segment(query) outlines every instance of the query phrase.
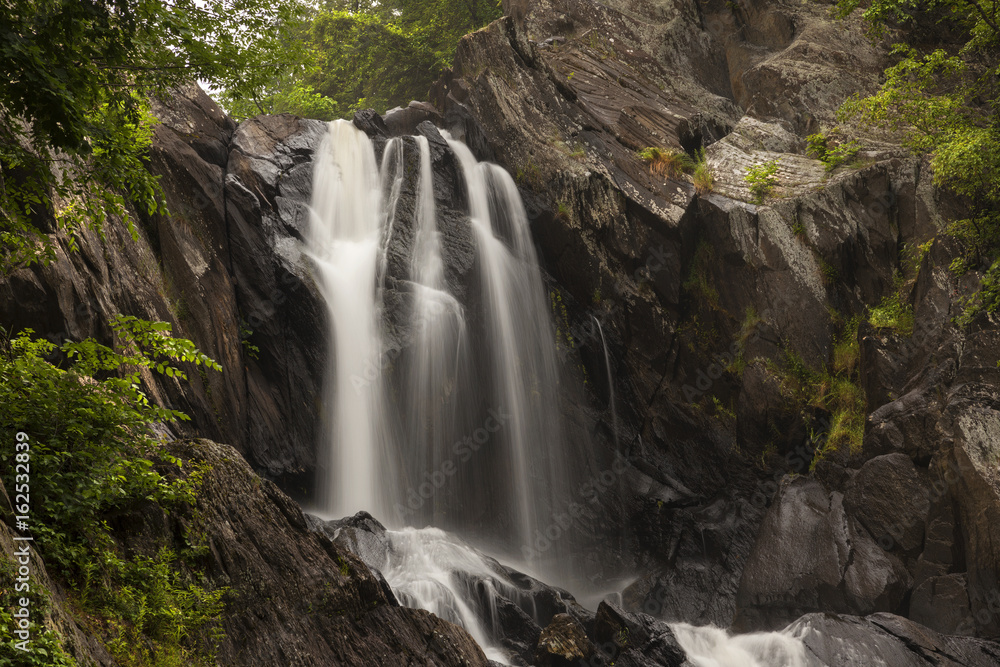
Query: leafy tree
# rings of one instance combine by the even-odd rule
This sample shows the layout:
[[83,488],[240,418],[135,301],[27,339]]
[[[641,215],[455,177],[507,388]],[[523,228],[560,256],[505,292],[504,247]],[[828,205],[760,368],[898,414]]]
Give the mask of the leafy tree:
[[[1000,265],[996,261],[1000,251],[1000,9],[998,0],[873,0],[863,14],[872,35],[880,38],[895,28],[916,28],[930,21],[943,33],[958,35],[958,41],[932,50],[917,48],[922,45],[896,44],[894,54],[899,61],[885,71],[885,83],[874,96],[850,98],[840,110],[840,121],[854,121],[863,128],[889,132],[917,153],[929,154],[936,184],[963,196],[969,204],[969,217],[952,222],[950,232],[964,242],[968,252],[951,267],[959,272],[971,267],[989,267],[984,284],[992,286],[1000,280]],[[971,313],[982,307],[991,312],[1000,308],[996,290],[987,289],[972,303]],[[858,8],[859,0],[840,0],[838,7],[843,16]]]
[[351,115],[358,109],[371,107],[382,113],[393,106],[407,103],[412,99],[426,96],[431,84],[444,67],[416,34],[409,32],[393,21],[386,21],[376,15],[333,11],[317,14],[310,29],[311,50],[317,57],[316,66],[305,80],[319,92],[334,100],[344,115]]
[[130,199],[148,213],[165,210],[159,186],[143,165],[151,137],[148,97],[165,94],[175,85],[201,79],[225,88],[234,99],[258,96],[277,68],[297,57],[284,36],[304,10],[297,0],[0,0],[0,74],[7,82],[0,89],[0,274],[55,257],[50,233],[61,227],[73,235],[85,227],[100,230],[107,219],[122,219],[135,235],[125,202]]
[[413,0],[325,0],[310,14],[305,24],[296,23],[293,30],[306,55],[302,64],[276,71],[257,97],[235,101],[227,91],[222,94],[223,105],[238,119],[264,112],[272,113],[286,111],[313,118],[349,117],[360,108],[373,108],[380,112],[426,96],[431,85],[451,64],[458,41],[464,35],[502,16],[499,0],[432,0],[420,2]]

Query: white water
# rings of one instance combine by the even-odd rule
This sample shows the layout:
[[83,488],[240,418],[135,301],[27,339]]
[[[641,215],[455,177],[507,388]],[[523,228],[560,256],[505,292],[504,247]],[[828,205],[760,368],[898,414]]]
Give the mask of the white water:
[[[405,410],[404,447],[400,453],[405,469],[404,477],[409,488],[420,488],[425,471],[440,471],[457,431],[460,402],[456,396],[460,371],[465,368],[466,344],[466,327],[463,307],[446,289],[440,232],[437,228],[436,211],[433,190],[433,175],[428,140],[422,136],[416,138],[420,153],[420,168],[417,191],[416,229],[409,271],[413,292],[412,325],[414,329],[414,342],[407,358],[408,366],[403,389],[405,393],[402,403]],[[426,498],[429,507],[420,515],[423,520],[438,523],[443,517],[442,503]]]
[[682,623],[670,624],[678,642],[688,655],[689,662],[696,667],[808,667],[805,645],[800,640],[783,632],[755,633],[739,635],[730,635],[725,630],[712,626],[694,626]]
[[320,447],[318,491],[320,506],[351,514],[363,509],[379,511],[379,482],[374,417],[380,413],[380,385],[377,377],[365,382],[366,365],[379,351],[376,335],[375,278],[381,226],[381,184],[373,150],[369,138],[345,121],[334,121],[319,150],[314,168],[312,212],[309,250],[316,264],[329,311],[333,353],[327,376],[324,417],[324,440],[329,443],[350,443],[350,446]]
[[[398,531],[387,531],[390,547],[381,571],[402,604],[428,610],[444,619],[462,626],[471,634],[490,659],[507,664],[506,653],[493,641],[494,629],[498,627],[495,601],[499,595],[517,600],[517,589],[493,564],[476,551],[452,536],[436,528],[405,528]],[[472,590],[472,586],[478,586],[479,590]]]
[[[554,329],[525,211],[512,177],[499,166],[477,162],[465,144],[446,137],[461,166],[469,209],[469,228],[479,275],[456,296],[447,280],[448,262],[438,219],[429,141],[423,137],[390,139],[379,167],[370,140],[347,121],[334,121],[319,151],[313,174],[313,214],[308,243],[329,309],[331,328],[317,510],[342,517],[366,509],[388,526],[431,524],[451,528],[516,558],[528,553],[531,570],[542,571],[535,557],[558,563],[568,539],[532,554],[532,547],[574,496],[575,484],[566,464],[557,403],[558,382]],[[398,207],[405,192],[415,193],[415,211],[404,216]],[[419,156],[419,170],[406,168]],[[404,349],[388,349],[400,341]]]
[[498,407],[514,416],[499,437],[503,447],[499,464],[504,470],[505,488],[496,489],[495,501],[502,522],[510,522],[512,536],[519,541],[520,556],[531,554],[529,561],[536,557],[531,546],[550,523],[559,503],[571,498],[570,475],[562,457],[561,436],[557,405],[558,379],[554,330],[525,211],[514,181],[506,171],[495,165],[477,162],[466,145],[444,134],[459,160],[469,196],[472,227],[476,235],[485,314],[487,351],[492,377],[492,397]]

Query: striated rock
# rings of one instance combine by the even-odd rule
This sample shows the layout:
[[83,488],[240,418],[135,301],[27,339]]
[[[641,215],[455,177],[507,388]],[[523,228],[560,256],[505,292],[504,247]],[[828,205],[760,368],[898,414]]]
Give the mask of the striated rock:
[[311,531],[300,508],[272,483],[258,478],[233,448],[203,440],[172,443],[170,452],[188,463],[207,466],[196,509],[187,515],[165,515],[156,506],[147,508],[141,520],[127,524],[133,528],[118,531],[118,536],[133,549],[153,552],[162,536],[185,535],[184,528],[196,519],[208,542],[208,553],[202,564],[210,585],[231,587],[233,594],[221,620],[226,633],[217,656],[222,664],[269,665],[287,664],[314,665],[487,665],[482,651],[465,631],[424,611],[400,607],[381,582],[357,557],[325,536]]

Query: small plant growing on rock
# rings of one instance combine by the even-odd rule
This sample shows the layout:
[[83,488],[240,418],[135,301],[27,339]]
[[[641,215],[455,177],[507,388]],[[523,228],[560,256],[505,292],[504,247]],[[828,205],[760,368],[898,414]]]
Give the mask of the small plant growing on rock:
[[655,147],[647,147],[638,152],[638,157],[647,163],[651,173],[668,178],[676,178],[694,168],[694,163],[686,154],[672,150]]
[[752,203],[760,205],[772,193],[779,183],[779,180],[776,175],[779,168],[777,160],[772,160],[759,165],[755,165],[749,168],[744,178],[749,187],[752,197]]
[[858,142],[854,140],[839,143],[831,148],[832,137],[837,133],[836,129],[827,134],[821,132],[807,136],[807,154],[823,162],[828,172],[832,171],[842,164],[851,161],[856,155],[860,149]]
[[714,176],[707,163],[703,149],[698,149],[695,155],[695,163],[693,176],[693,180],[696,191],[700,194],[704,194],[710,192],[714,189]]

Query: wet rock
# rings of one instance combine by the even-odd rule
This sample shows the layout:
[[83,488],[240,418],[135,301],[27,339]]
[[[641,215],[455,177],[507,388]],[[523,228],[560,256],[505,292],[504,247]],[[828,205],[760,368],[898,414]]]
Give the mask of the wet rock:
[[541,632],[536,650],[535,664],[541,667],[568,667],[588,658],[592,655],[594,649],[583,628],[573,617],[567,614],[557,614]]
[[610,657],[612,664],[619,665],[678,667],[687,664],[686,655],[677,642],[672,631],[667,624],[642,613],[632,614],[606,602],[602,602],[598,608],[593,627],[591,638],[598,650],[604,655]]
[[798,619],[785,632],[802,639],[811,655],[821,665],[836,665],[840,667],[861,667],[881,662],[894,667],[928,667],[932,665],[983,667],[996,664],[1000,657],[1000,648],[996,644],[971,638],[943,635],[904,618],[890,614],[881,613],[863,617],[828,614],[811,614]]

